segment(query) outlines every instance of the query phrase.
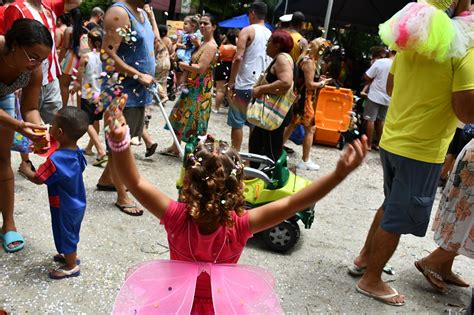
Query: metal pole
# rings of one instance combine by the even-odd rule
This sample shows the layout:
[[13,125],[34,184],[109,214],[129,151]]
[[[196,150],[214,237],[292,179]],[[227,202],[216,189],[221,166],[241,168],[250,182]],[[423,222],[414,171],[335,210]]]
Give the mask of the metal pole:
[[178,149],[179,149],[180,157],[184,157],[184,152],[176,135],[173,128],[172,127],[167,114],[162,103],[158,93],[158,87],[156,83],[149,87],[149,90],[152,94],[155,100],[158,104],[165,120],[167,126],[172,136],[174,142]]
[[324,27],[325,33],[324,31],[323,38],[325,38],[326,40],[329,30],[329,24],[330,22],[333,5],[334,0],[328,0],[328,4],[325,18]]
[[286,15],[287,14],[288,0],[285,1],[284,15]]

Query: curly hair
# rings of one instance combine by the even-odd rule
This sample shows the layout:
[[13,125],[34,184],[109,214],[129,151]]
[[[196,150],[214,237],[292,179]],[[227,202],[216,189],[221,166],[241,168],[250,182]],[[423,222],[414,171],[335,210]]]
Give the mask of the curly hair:
[[189,205],[189,213],[199,226],[216,227],[222,225],[230,227],[235,223],[232,218],[231,213],[233,211],[239,216],[243,215],[245,203],[243,192],[242,175],[243,177],[243,165],[237,152],[233,149],[225,142],[207,138],[205,143],[200,143],[191,155],[190,153],[185,164],[185,174],[183,186],[181,193],[181,200]]

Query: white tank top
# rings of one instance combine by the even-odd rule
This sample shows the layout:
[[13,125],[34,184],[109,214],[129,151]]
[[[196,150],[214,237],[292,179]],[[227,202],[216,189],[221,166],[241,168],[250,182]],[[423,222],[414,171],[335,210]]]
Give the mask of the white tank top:
[[235,88],[241,90],[248,90],[252,89],[259,76],[266,68],[272,59],[266,55],[266,45],[271,35],[271,31],[264,26],[258,24],[254,24],[250,26],[253,27],[255,32],[255,37],[251,44],[246,48],[240,68],[236,78]]
[[[88,99],[95,94],[101,92],[100,84],[99,81],[102,70],[102,64],[99,52],[95,51],[87,53],[88,58],[88,62],[86,66],[83,78],[82,87],[82,98]],[[89,86],[90,84],[90,89],[86,89],[86,85]]]

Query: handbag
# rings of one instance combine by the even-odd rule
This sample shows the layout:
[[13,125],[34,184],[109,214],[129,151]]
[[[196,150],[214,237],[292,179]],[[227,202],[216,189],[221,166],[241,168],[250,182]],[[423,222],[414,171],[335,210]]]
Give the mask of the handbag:
[[[14,133],[13,142],[11,148],[12,151],[16,151],[22,153],[30,153],[31,151],[32,141],[20,133],[16,131]],[[19,97],[15,97],[15,105],[16,115],[18,120],[22,120],[18,98]]]
[[[263,129],[271,131],[279,128],[282,124],[291,107],[298,97],[294,90],[294,81],[292,85],[285,94],[280,95],[272,94],[263,94],[261,97],[253,99],[250,103],[247,110],[247,121],[252,124]],[[266,78],[268,73],[276,60],[276,57],[273,62],[269,65],[265,71],[260,77],[255,85],[255,87],[268,84]],[[293,61],[290,55],[283,53],[284,54],[293,65]]]

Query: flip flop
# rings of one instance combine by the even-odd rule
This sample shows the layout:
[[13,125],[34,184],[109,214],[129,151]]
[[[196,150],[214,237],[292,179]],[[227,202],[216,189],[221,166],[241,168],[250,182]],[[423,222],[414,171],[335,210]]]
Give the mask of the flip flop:
[[[62,268],[60,268],[52,270],[49,271],[48,275],[50,279],[59,280],[72,277],[76,277],[80,275],[80,268],[78,264],[76,267],[70,270],[66,270]],[[63,273],[63,274],[64,275],[60,276],[53,274],[53,271]]]
[[109,156],[105,155],[104,156],[100,158],[96,158],[96,159],[93,163],[92,165],[96,167],[100,167],[101,166],[108,161],[108,157]]
[[[8,232],[2,235],[1,236],[3,247],[5,251],[9,253],[13,253],[19,251],[24,248],[25,242],[24,238],[18,232],[14,231],[8,231]],[[20,244],[12,248],[11,249],[8,245],[15,242],[21,242]]]
[[469,287],[470,285],[470,284],[464,281],[458,276],[454,276],[448,275],[450,276],[445,276],[443,275],[442,277],[444,281],[448,284],[450,284],[461,287]]
[[120,211],[125,213],[131,216],[139,216],[143,215],[143,210],[139,210],[138,212],[131,213],[133,212],[126,211],[126,209],[137,209],[139,208],[135,205],[121,205],[117,203],[115,203],[115,205]]
[[[353,265],[348,267],[348,274],[354,277],[358,277],[363,275],[365,273],[366,269],[366,267],[360,267],[354,264]],[[383,269],[383,272],[390,275],[395,275],[395,271],[394,270],[391,266],[387,265],[385,265]]]
[[[447,285],[441,285],[444,284],[445,284],[443,279],[441,275],[438,273],[425,266],[424,268],[421,264],[421,260],[414,262],[416,268],[423,274],[426,279],[434,289],[441,293],[445,293],[447,289]],[[440,283],[435,283],[437,282],[441,282],[441,284]]]
[[364,290],[360,288],[357,283],[356,287],[356,291],[362,294],[372,298],[388,305],[395,306],[404,306],[406,302],[395,302],[386,300],[394,297],[399,296],[399,294],[397,290],[393,288],[392,287],[393,293],[384,295],[377,295]]
[[150,147],[146,149],[145,157],[149,157],[153,155],[156,151],[157,147],[157,143],[153,143]]
[[172,157],[179,158],[179,154],[176,154],[176,153],[172,151],[167,148],[168,149],[166,149],[159,151],[160,156],[161,155],[168,156]]
[[[53,261],[56,262],[64,264],[66,263],[65,258],[64,256],[60,254],[57,254],[53,256]],[[81,261],[80,259],[76,259],[76,264],[79,265],[80,265]]]
[[96,187],[98,191],[116,191],[116,189],[114,185],[107,185],[97,184]]

